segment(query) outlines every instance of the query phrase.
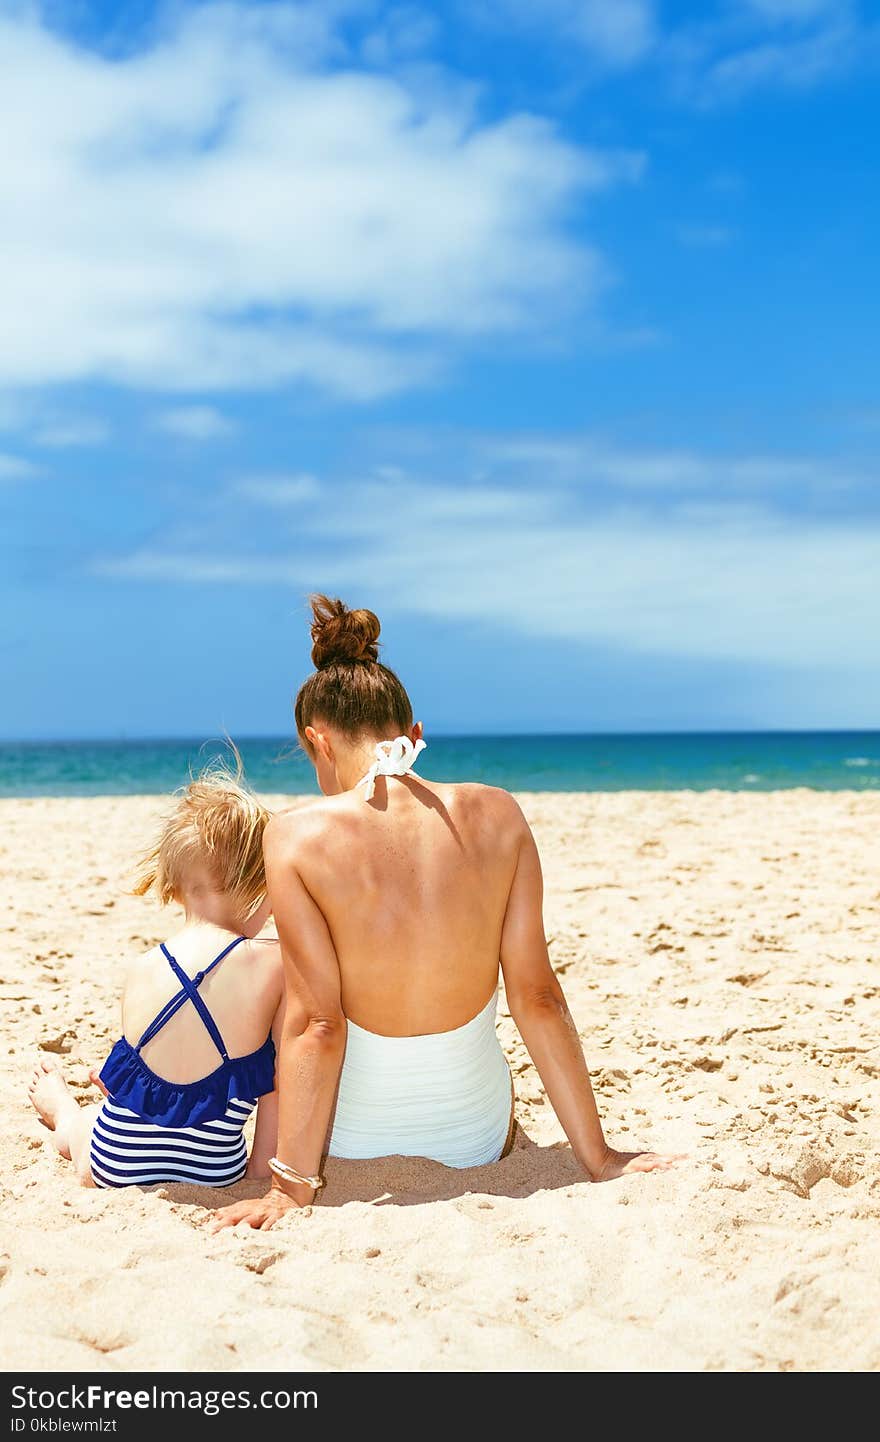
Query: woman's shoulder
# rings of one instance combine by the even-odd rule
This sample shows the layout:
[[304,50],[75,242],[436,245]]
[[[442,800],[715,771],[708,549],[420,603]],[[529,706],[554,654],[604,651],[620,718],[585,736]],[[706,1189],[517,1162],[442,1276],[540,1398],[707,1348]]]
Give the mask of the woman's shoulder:
[[[309,849],[320,838],[330,834],[336,839],[350,834],[346,821],[356,825],[366,813],[361,793],[345,792],[335,796],[321,797],[274,815],[269,822],[264,835],[264,850],[267,857],[293,856],[303,848]],[[521,809],[512,794],[500,788],[478,782],[440,783],[413,777],[421,786],[431,791],[450,812],[455,809],[488,825],[495,824],[507,832],[526,825]]]
[[520,807],[514,796],[501,788],[479,783],[458,783],[443,789],[448,793],[441,797],[449,814],[462,834],[470,837],[475,843],[488,849],[489,853],[500,856],[510,849],[516,849],[529,828]]
[[285,849],[297,843],[301,837],[312,834],[327,824],[331,804],[343,798],[318,797],[310,799],[272,815],[264,831],[264,853],[268,854],[279,849]]
[[451,784],[445,788],[450,794],[453,800],[485,816],[506,824],[520,820],[524,821],[523,814],[519,805],[512,793],[501,788],[477,782]]
[[316,851],[325,849],[331,843],[334,851],[350,842],[351,838],[359,834],[365,812],[362,793],[345,792],[338,795],[316,798],[307,804],[272,816],[264,834],[264,855],[267,863],[297,865],[302,861],[314,858]]

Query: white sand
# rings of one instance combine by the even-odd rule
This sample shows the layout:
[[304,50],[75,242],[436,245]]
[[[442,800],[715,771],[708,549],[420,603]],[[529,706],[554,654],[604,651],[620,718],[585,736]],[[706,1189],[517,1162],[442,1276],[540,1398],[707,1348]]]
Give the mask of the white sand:
[[[877,972],[880,883],[880,796],[799,792],[766,795],[646,794],[523,797],[545,859],[550,948],[585,1043],[611,1140],[691,1153],[678,1172],[595,1187],[583,1183],[509,1019],[503,1021],[525,1134],[507,1162],[461,1174],[427,1162],[330,1163],[323,1204],[265,1234],[205,1234],[207,1192],[186,1188],[115,1192],[80,1191],[26,1103],[25,1082],[40,1045],[58,1052],[84,1100],[88,1065],[102,1061],[117,1032],[121,959],[170,930],[154,905],[124,895],[124,870],[160,806],[154,799],[3,801],[3,1132],[0,1311],[3,1367],[33,1369],[553,1369],[877,1369],[880,1365],[876,1294],[880,1265],[880,983]],[[222,1199],[260,1190],[243,1183]]]

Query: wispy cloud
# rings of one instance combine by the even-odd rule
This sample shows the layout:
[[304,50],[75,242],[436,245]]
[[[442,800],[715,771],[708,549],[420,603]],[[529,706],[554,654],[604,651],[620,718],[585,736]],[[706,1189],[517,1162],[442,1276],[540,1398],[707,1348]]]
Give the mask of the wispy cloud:
[[463,9],[472,24],[493,23],[553,46],[566,61],[577,54],[586,80],[639,66],[652,67],[672,80],[680,95],[707,105],[733,101],[758,88],[807,89],[857,65],[878,52],[878,29],[864,14],[859,0],[720,0],[693,7],[662,7],[647,0],[547,0],[539,6],[528,0],[473,0]]
[[668,33],[663,53],[681,88],[692,98],[709,105],[737,100],[755,89],[806,90],[878,56],[878,27],[864,17],[858,0],[738,0],[733,5],[719,6],[696,21],[685,23]]
[[833,75],[846,70],[858,59],[859,51],[857,35],[849,25],[832,25],[805,36],[780,40],[768,40],[744,45],[714,59],[698,82],[698,95],[705,100],[720,101],[737,98],[749,90],[776,86],[794,90],[810,88]]
[[600,66],[613,70],[627,68],[641,61],[651,50],[657,37],[656,5],[653,0],[545,0],[539,5],[529,0],[466,0],[470,18],[521,29],[535,36],[545,35],[551,42],[573,44]]
[[428,466],[441,467],[445,475],[459,474],[470,479],[493,477],[497,484],[522,487],[562,486],[596,502],[628,492],[670,509],[698,499],[711,503],[793,497],[806,512],[837,503],[850,491],[862,499],[876,488],[876,467],[786,453],[779,454],[710,452],[684,447],[631,446],[594,433],[524,431],[504,433],[383,433],[385,447],[396,448],[414,475]]
[[253,475],[241,479],[232,486],[233,493],[248,499],[269,504],[289,506],[310,502],[320,494],[320,485],[316,477],[305,472],[292,475],[280,474]]
[[152,421],[155,428],[175,437],[193,441],[212,441],[229,437],[237,431],[237,425],[220,410],[210,405],[194,405],[167,409],[157,414]]
[[24,479],[39,473],[39,467],[24,458],[0,452],[0,481]]
[[90,417],[81,417],[47,422],[38,426],[33,433],[33,441],[40,446],[53,449],[88,448],[103,445],[110,437],[110,427],[103,421]]
[[[228,546],[201,539],[196,518],[147,547],[94,563],[100,574],[120,580],[330,589],[380,608],[445,622],[458,619],[502,628],[514,635],[563,639],[574,646],[599,643],[637,653],[791,666],[861,665],[870,647],[880,594],[876,558],[880,544],[880,517],[786,510],[787,493],[795,484],[804,492],[833,482],[834,469],[818,461],[621,451],[595,446],[595,467],[578,473],[574,447],[548,437],[529,446],[524,437],[467,440],[457,449],[476,469],[476,478],[425,482],[397,461],[357,479],[265,478],[232,491],[242,509],[232,518]],[[585,480],[601,470],[604,484],[589,488]],[[246,536],[260,537],[259,552],[241,541]]]
[[[868,617],[877,610],[876,558],[880,529],[800,523],[786,527],[763,513],[685,518],[659,525],[626,514],[588,522],[561,515],[555,506],[542,522],[531,511],[481,525],[455,513],[463,498],[459,491],[428,497],[433,517],[427,522],[415,497],[409,506],[399,494],[382,497],[412,540],[406,548],[368,516],[352,525],[349,495],[333,539],[307,549],[292,535],[284,554],[242,555],[240,548],[221,555],[175,549],[169,544],[102,564],[102,575],[143,581],[285,586],[301,592],[318,586],[382,608],[448,622],[455,619],[503,627],[511,633],[610,645],[634,652],[787,665],[861,664],[874,636]],[[508,498],[499,498],[499,509],[514,510]],[[814,582],[819,572],[825,578],[821,591]]]
[[178,8],[176,22],[152,47],[108,59],[44,28],[29,9],[0,12],[0,128],[16,141],[4,160],[0,282],[4,327],[0,381],[24,385],[88,378],[171,390],[267,386],[301,381],[362,400],[422,382],[474,337],[542,325],[596,295],[606,274],[598,252],[569,233],[568,214],[574,199],[635,175],[634,157],[574,147],[542,119],[522,113],[481,121],[472,89],[451,82],[431,86],[408,75],[331,67],[341,45],[321,7],[231,4]]
[[368,65],[384,68],[402,62],[415,60],[427,54],[432,48],[440,33],[439,18],[426,7],[409,3],[402,3],[384,7],[372,18],[372,22],[359,44],[358,53]]
[[0,392],[0,432],[6,432],[22,439],[28,444],[53,449],[61,449],[98,446],[106,442],[110,435],[110,428],[104,420],[94,415],[62,410],[36,393],[16,391]]

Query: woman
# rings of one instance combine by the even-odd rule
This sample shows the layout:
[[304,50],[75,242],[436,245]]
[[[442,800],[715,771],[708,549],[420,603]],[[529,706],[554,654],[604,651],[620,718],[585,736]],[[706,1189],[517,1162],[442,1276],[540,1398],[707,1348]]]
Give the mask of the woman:
[[422,1155],[456,1167],[481,1164],[504,1156],[513,1139],[512,1084],[493,1026],[500,964],[510,1010],[586,1177],[596,1182],[669,1167],[676,1158],[614,1150],[605,1141],[577,1032],[548,957],[542,918],[542,873],[533,836],[515,800],[504,791],[477,784],[444,785],[415,776],[410,769],[424,742],[401,680],[378,660],[379,622],[374,614],[320,596],[313,598],[312,657],[316,670],[299,691],[295,708],[298,735],[315,767],[323,799],[309,807],[272,817],[264,836],[267,885],[281,944],[291,1016],[306,1017],[283,1027],[278,1068],[279,1128],[271,1191],[265,1197],[222,1208],[214,1227],[244,1222],[265,1229],[291,1207],[311,1203],[319,1186],[322,1156]]

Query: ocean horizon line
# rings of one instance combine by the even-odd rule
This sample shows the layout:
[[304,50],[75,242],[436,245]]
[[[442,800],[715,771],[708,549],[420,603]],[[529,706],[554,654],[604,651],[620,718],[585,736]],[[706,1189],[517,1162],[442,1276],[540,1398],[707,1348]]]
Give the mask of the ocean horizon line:
[[[798,736],[880,736],[880,727],[782,727],[618,728],[610,730],[538,729],[492,730],[428,730],[426,737],[454,741],[526,740],[538,737],[550,739],[562,738],[605,740],[619,738]],[[288,732],[258,731],[232,734],[221,731],[206,733],[151,733],[102,735],[42,736],[25,737],[0,735],[0,747],[25,746],[96,746],[168,744],[205,744],[235,742],[279,742],[299,745],[295,731]]]
[[[880,730],[738,731],[673,732],[539,732],[451,734],[428,733],[429,748],[421,765],[434,782],[482,782],[512,791],[541,792],[710,790],[765,791],[802,787],[832,791],[876,791],[880,786]],[[168,794],[217,759],[229,757],[229,738],[223,736],[0,742],[0,797]],[[294,736],[289,734],[235,738],[249,783],[258,791],[299,795],[318,793],[312,764]]]

